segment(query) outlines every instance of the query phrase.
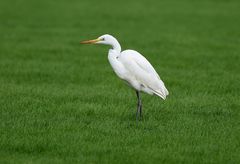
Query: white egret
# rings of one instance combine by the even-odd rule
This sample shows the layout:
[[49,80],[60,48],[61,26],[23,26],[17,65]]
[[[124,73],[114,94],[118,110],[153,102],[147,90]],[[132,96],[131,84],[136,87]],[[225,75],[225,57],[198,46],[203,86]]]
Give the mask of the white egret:
[[108,53],[108,59],[114,71],[120,79],[126,81],[128,85],[135,89],[137,96],[138,101],[137,106],[136,118],[138,119],[139,113],[142,118],[142,104],[140,96],[140,91],[153,95],[153,94],[158,96],[165,100],[169,93],[160,77],[157,73],[153,67],[146,58],[136,51],[132,50],[127,50],[121,51],[121,47],[118,41],[112,35],[105,34],[94,40],[83,41],[79,43],[84,44],[103,44],[112,46]]

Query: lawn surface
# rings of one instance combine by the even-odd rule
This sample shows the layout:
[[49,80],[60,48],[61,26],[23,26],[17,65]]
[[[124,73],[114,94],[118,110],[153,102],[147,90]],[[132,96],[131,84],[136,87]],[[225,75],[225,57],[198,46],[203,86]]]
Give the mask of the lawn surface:
[[[163,0],[159,1],[145,0],[137,1],[123,0],[119,1],[79,0],[40,1],[24,0],[6,0],[0,2],[0,163],[177,163],[240,163],[240,48],[240,1],[234,0],[204,0],[200,1],[190,0]],[[162,101],[159,97],[142,94],[144,120],[137,123],[135,119],[136,105],[136,96],[134,91],[130,89],[114,74],[107,60],[108,47],[101,45],[80,45],[79,40],[92,39],[106,33],[114,35],[119,41],[123,49],[135,49],[142,53],[153,65],[165,83],[170,93],[166,101]]]

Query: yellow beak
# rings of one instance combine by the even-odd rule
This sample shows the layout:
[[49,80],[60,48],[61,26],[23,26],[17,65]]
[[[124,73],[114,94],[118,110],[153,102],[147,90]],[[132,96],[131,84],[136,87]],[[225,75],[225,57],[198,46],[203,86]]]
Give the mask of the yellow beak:
[[98,42],[102,40],[100,39],[93,39],[95,40],[90,40],[79,42],[82,44],[93,44]]

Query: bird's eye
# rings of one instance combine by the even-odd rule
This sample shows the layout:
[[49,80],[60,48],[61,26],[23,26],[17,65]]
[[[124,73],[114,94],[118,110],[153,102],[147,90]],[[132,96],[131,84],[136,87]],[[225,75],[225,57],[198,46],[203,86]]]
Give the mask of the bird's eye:
[[106,40],[104,39],[106,38],[102,38],[102,41]]

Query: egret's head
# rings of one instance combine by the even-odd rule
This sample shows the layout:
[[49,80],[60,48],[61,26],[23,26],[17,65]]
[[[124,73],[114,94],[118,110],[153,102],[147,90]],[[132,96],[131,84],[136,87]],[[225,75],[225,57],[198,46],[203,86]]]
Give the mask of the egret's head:
[[108,34],[104,34],[106,35],[103,35],[99,37],[96,39],[79,42],[82,44],[104,44],[111,45],[116,39],[112,36]]
[[103,35],[99,37],[96,39],[79,42],[82,44],[100,44],[111,45],[113,48],[114,49],[118,50],[116,51],[121,51],[121,47],[117,40],[112,36],[108,34],[104,34],[106,35]]

